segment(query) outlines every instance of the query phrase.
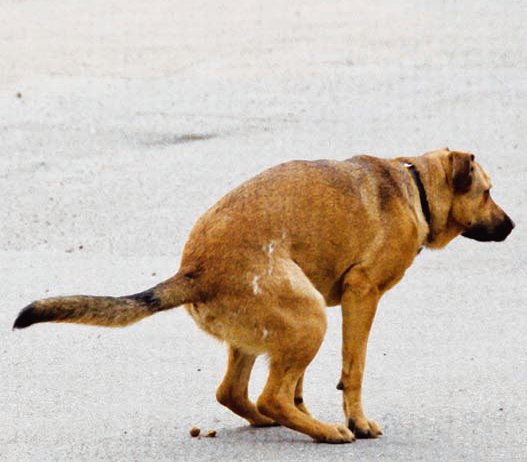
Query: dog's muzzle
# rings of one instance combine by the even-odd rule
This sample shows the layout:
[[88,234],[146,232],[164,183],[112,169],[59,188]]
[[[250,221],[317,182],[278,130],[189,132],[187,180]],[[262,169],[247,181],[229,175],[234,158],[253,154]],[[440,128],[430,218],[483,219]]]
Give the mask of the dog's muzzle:
[[462,236],[468,238],[483,242],[490,242],[488,241],[500,242],[506,239],[515,226],[514,222],[507,215],[495,228],[490,230],[485,225],[477,224],[461,234]]

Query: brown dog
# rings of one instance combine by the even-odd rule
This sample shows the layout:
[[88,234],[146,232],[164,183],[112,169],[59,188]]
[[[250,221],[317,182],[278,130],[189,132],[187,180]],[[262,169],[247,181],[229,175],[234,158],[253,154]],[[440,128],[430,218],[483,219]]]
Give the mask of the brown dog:
[[[361,390],[368,336],[380,297],[400,280],[422,247],[440,248],[459,235],[482,241],[503,241],[514,227],[513,222],[490,197],[491,184],[488,175],[471,154],[444,149],[413,158],[383,159],[362,155],[345,161],[293,161],[272,168],[243,184],[224,197],[198,220],[184,249],[180,270],[170,279],[145,292],[120,298],[81,296],[50,298],[34,302],[22,310],[13,327],[22,328],[38,322],[72,322],[109,326],[125,326],[160,311],[184,305],[200,328],[229,344],[228,367],[223,381],[216,392],[218,401],[256,426],[280,424],[304,433],[316,440],[331,443],[351,442],[355,437],[376,437],[381,434],[379,425],[365,416],[361,403]],[[317,353],[326,330],[325,307],[342,304],[343,329],[343,365],[339,387],[342,391],[347,426],[322,423],[311,416],[303,404],[302,387],[304,371]],[[255,359],[260,354],[269,355],[270,367],[268,381],[255,406],[248,398],[248,382]]]

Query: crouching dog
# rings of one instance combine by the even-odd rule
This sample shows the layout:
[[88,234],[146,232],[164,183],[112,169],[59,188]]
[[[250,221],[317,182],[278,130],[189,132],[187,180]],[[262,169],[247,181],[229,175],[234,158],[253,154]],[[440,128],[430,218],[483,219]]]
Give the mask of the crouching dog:
[[[380,426],[365,415],[361,402],[362,383],[368,337],[380,297],[399,281],[422,248],[442,248],[457,236],[483,241],[503,241],[514,228],[513,222],[491,197],[491,179],[472,154],[441,149],[421,156],[386,159],[363,155],[346,160],[292,161],[269,169],[230,192],[198,219],[185,246],[179,271],[171,278],[146,291],[123,297],[88,296],[84,295],[48,298],[33,302],[21,311],[13,325],[16,329],[44,322],[65,322],[117,327],[129,325],[158,312],[184,305],[199,327],[228,345],[228,363],[225,376],[216,393],[218,401],[255,426],[282,425],[303,433],[318,441],[330,443],[346,443],[358,438],[375,438],[382,434]],[[340,305],[342,310],[342,369],[338,388],[342,390],[345,425],[323,423],[310,414],[303,400],[303,373],[317,353],[326,331],[326,307]],[[269,358],[269,379],[255,404],[248,398],[248,383],[255,358],[262,353]]]

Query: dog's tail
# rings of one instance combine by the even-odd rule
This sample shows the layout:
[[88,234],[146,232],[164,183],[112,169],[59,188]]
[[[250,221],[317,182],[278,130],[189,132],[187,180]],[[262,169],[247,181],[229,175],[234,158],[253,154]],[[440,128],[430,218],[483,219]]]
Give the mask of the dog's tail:
[[35,301],[21,310],[13,325],[13,329],[21,329],[36,323],[47,322],[64,322],[116,327],[126,326],[161,311],[177,307],[183,304],[199,301],[194,285],[195,281],[181,273],[177,273],[176,275],[152,288],[136,294],[120,297],[98,296],[87,296],[83,295],[49,298]]

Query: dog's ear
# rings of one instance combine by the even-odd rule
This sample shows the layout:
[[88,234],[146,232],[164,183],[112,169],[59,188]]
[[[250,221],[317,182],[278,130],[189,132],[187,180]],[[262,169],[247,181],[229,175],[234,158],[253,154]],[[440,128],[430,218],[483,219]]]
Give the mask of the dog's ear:
[[459,193],[467,193],[472,184],[474,166],[473,168],[474,155],[469,153],[459,152],[449,152],[449,160],[451,168],[452,181],[454,192]]

